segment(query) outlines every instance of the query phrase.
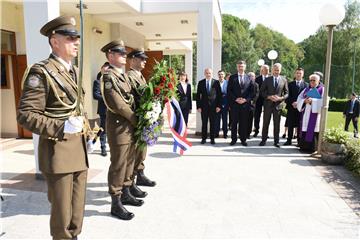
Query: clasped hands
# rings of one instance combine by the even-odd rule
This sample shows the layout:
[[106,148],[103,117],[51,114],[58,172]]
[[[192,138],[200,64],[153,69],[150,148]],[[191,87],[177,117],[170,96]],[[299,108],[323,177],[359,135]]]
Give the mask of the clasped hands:
[[271,102],[276,102],[284,100],[283,99],[283,98],[276,95],[271,95],[267,97],[267,99],[273,101]]
[[248,101],[244,98],[239,97],[239,98],[236,99],[235,102],[241,105],[242,104],[247,102]]
[[309,98],[309,97],[305,99],[304,102],[306,104],[310,104],[310,106],[312,102],[312,98]]

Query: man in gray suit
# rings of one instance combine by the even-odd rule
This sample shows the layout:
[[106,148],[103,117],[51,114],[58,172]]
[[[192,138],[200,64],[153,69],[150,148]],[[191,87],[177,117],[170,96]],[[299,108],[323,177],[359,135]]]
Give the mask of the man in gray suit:
[[280,63],[275,63],[272,68],[272,76],[266,78],[261,87],[260,92],[264,99],[264,110],[263,121],[262,136],[262,140],[259,145],[264,146],[268,137],[268,129],[271,119],[271,115],[273,115],[274,141],[274,146],[280,147],[279,143],[280,121],[281,118],[280,111],[284,104],[284,100],[288,97],[288,86],[286,78],[280,75],[282,67]]

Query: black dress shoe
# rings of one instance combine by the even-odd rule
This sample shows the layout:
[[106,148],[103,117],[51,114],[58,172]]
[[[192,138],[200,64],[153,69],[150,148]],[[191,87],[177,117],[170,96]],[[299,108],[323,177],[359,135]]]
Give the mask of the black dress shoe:
[[282,136],[282,138],[286,138],[286,134],[284,133]]
[[213,144],[215,144],[215,140],[213,139],[211,139],[211,144],[215,145]]
[[123,194],[122,192],[121,198],[120,198],[123,205],[140,206],[142,206],[144,202],[143,200],[135,198],[130,192],[130,191],[129,187],[124,187],[122,190]]
[[201,142],[201,144],[205,144],[206,143],[206,139],[202,139]]
[[275,142],[274,145],[275,147],[280,148],[280,146],[278,142]]
[[153,187],[156,185],[156,182],[151,180],[147,177],[145,175],[143,170],[139,170],[141,171],[138,171],[137,176],[136,185],[140,186],[144,186]]
[[119,197],[120,196],[111,196],[112,200],[111,209],[111,215],[112,215],[123,220],[131,220],[134,216],[134,214],[128,211],[127,210],[123,205]]
[[288,140],[282,145],[287,146],[292,145],[292,142]]
[[223,138],[224,136],[224,139],[227,139],[227,134],[224,134]]
[[107,156],[107,153],[106,148],[102,147],[101,150],[101,156],[105,156],[103,157]]
[[241,145],[246,146],[248,146],[247,142],[243,141],[242,143],[241,141]]
[[230,144],[230,146],[232,146],[236,144],[236,141],[231,141]]
[[139,198],[145,198],[147,196],[147,192],[143,191],[134,183],[130,186],[130,192],[134,197]]
[[257,131],[256,130],[253,136],[253,137],[257,137],[259,132]]
[[265,146],[266,142],[267,141],[261,141],[259,144],[259,146]]

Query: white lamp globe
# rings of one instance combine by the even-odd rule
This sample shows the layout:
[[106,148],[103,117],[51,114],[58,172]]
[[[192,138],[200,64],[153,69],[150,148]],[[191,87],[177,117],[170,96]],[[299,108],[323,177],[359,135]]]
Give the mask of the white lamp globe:
[[333,26],[337,25],[344,19],[345,15],[345,11],[344,7],[341,6],[333,3],[327,3],[320,9],[319,16],[320,21],[323,25],[328,26],[333,25]]
[[268,53],[268,58],[271,60],[273,60],[277,58],[278,56],[278,55],[277,51],[273,50],[270,50]]
[[259,67],[260,66],[261,66],[265,64],[265,61],[263,59],[259,59],[257,63]]

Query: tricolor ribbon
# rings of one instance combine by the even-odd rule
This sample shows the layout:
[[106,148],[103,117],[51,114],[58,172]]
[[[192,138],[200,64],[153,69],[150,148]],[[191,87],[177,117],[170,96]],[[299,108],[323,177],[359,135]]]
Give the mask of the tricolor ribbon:
[[173,152],[180,153],[178,154],[183,155],[184,151],[185,151],[193,145],[186,139],[187,133],[187,129],[180,106],[178,102],[175,98],[170,99],[166,104],[168,121],[172,135],[174,139]]

